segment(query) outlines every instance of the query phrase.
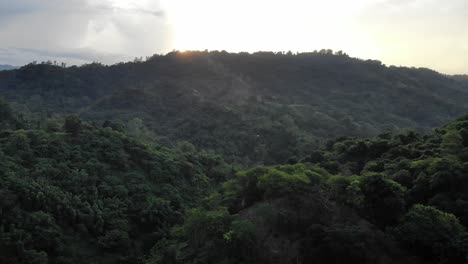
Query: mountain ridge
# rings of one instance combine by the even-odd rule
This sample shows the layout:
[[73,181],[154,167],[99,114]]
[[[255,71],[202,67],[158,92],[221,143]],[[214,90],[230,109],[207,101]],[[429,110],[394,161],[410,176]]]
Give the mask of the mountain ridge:
[[400,130],[410,128],[426,132],[443,123],[468,113],[468,89],[463,82],[426,69],[385,66],[380,61],[351,58],[345,54],[325,50],[312,53],[289,54],[266,52],[253,53],[201,52],[172,52],[165,55],[156,55],[146,60],[105,66],[97,63],[76,67],[64,68],[52,65],[28,65],[14,71],[3,72],[0,76],[0,94],[18,107],[32,114],[45,116],[78,112],[82,117],[99,121],[110,120],[128,122],[136,118],[141,119],[146,127],[158,136],[160,141],[170,144],[177,141],[189,141],[201,148],[234,157],[246,157],[240,163],[264,162],[270,164],[284,162],[291,156],[300,155],[305,151],[302,146],[313,146],[319,141],[341,136],[374,136],[386,130]]
[[0,64],[0,71],[8,70],[12,70],[20,68],[19,67],[6,64]]

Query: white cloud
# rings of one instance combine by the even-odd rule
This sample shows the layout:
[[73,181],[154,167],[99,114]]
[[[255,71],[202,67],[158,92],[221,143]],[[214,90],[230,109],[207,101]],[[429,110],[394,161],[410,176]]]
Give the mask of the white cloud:
[[[134,57],[148,55],[170,49],[170,34],[165,18],[158,1],[152,1],[138,0],[134,1],[104,0],[14,0],[0,0],[0,48],[9,50],[10,56],[0,55],[1,63],[23,64],[33,60],[51,59],[56,60],[53,56],[58,55],[65,61],[101,60],[105,63],[113,63],[123,60],[129,60]],[[76,59],[78,53],[81,60]],[[30,59],[26,55],[34,55]],[[127,6],[123,3],[132,3]]]

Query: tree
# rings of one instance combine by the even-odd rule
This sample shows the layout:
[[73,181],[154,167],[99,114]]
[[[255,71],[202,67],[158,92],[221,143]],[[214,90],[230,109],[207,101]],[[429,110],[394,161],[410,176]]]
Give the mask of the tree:
[[9,104],[4,101],[4,100],[0,99],[0,130],[3,129],[15,129],[20,128],[21,125],[15,114],[13,112]]
[[79,132],[80,133],[82,126],[82,122],[78,116],[76,115],[71,115],[66,117],[64,125],[65,132],[69,133],[74,137],[78,136]]
[[381,227],[385,227],[391,225],[396,224],[399,217],[403,214],[405,209],[404,188],[396,182],[386,178],[380,174],[372,174],[372,175],[364,177],[360,183],[360,188],[364,198],[362,204],[362,210],[364,215],[368,217],[370,221]]
[[[405,247],[421,256],[427,260],[434,260],[438,258],[442,260],[446,260],[450,257],[447,253],[453,250],[453,245],[459,243],[462,238],[466,235],[464,227],[460,224],[458,219],[453,215],[438,210],[430,206],[426,206],[418,204],[412,207],[399,224],[392,230],[396,237]],[[461,262],[449,262],[452,263],[463,263]],[[456,255],[460,255],[459,251]]]
[[118,250],[125,250],[130,244],[130,240],[127,232],[126,232],[122,230],[115,229],[108,232],[103,236],[98,238],[98,243],[101,248],[105,250],[111,251]]
[[464,146],[463,145],[463,139],[459,132],[455,130],[450,130],[445,133],[442,137],[442,142],[441,147],[444,153],[444,154],[457,156],[461,153]]

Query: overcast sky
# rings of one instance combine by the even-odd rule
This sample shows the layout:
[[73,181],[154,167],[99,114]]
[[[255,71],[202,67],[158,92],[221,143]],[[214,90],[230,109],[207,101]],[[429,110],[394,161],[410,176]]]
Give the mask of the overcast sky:
[[35,60],[40,61],[49,59],[76,64],[98,61],[109,64],[132,59],[136,57],[168,52],[174,49],[187,50],[202,50],[255,51],[262,50],[285,51],[309,51],[325,48],[344,51],[352,56],[368,59],[378,59],[389,65],[400,65],[432,68],[445,73],[468,73],[468,1],[464,0],[259,0],[0,0],[0,64],[21,65]]

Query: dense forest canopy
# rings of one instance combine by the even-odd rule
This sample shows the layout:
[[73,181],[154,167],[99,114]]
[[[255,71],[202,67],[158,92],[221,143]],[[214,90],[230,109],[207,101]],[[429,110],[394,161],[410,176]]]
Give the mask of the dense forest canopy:
[[285,165],[262,166],[241,170],[224,162],[220,156],[196,150],[192,143],[181,143],[174,149],[144,143],[126,134],[120,125],[108,121],[101,124],[81,120],[74,114],[61,120],[49,119],[45,128],[31,128],[31,123],[2,102],[0,106],[2,120],[0,132],[0,262],[5,263],[146,263],[362,263],[465,263],[468,259],[468,195],[468,117],[459,119],[435,130],[434,134],[422,135],[411,131],[400,134],[383,133],[374,138],[362,139],[351,137],[338,138]]
[[291,156],[301,156],[312,146],[323,140],[343,136],[373,136],[387,130],[398,130],[410,128],[426,132],[433,128],[468,112],[468,89],[466,83],[430,70],[387,66],[378,61],[350,58],[346,53],[324,50],[315,52],[298,54],[265,52],[250,53],[204,52],[176,52],[109,66],[94,63],[78,67],[66,67],[57,63],[31,64],[14,71],[0,72],[0,94],[9,100],[15,109],[41,119],[64,113],[78,113],[82,118],[98,121],[111,120],[133,125],[137,124],[149,132],[163,145],[170,146],[179,141],[188,141],[200,148],[222,154],[229,160],[241,164],[274,164],[284,162]]
[[0,73],[0,124],[0,263],[49,264],[75,263],[182,264],[238,264],[343,263],[460,264],[468,262],[468,85],[466,76],[446,76],[427,69],[388,67],[377,61],[354,59],[341,52],[323,51],[308,53],[278,53],[176,52],[109,66],[97,63],[68,67],[51,62],[30,65]]
[[468,259],[468,193],[468,116],[440,128],[433,134],[424,136],[413,132],[393,135],[387,133],[371,139],[342,138],[331,142],[296,164],[258,167],[237,173],[236,177],[223,184],[222,188],[203,201],[198,208],[188,211],[184,224],[174,227],[171,240],[162,240],[153,249],[149,263],[360,263],[466,263]]
[[195,201],[206,195],[215,184],[229,177],[233,170],[219,156],[195,151],[192,145],[187,143],[171,150],[160,146],[151,146],[141,143],[106,124],[102,126],[81,121],[77,116],[69,116],[62,122],[49,120],[45,129],[28,129],[5,103],[1,103],[0,158],[0,263],[142,263],[144,254],[160,239],[166,237],[171,226],[182,221],[182,216],[185,209],[195,205]]

